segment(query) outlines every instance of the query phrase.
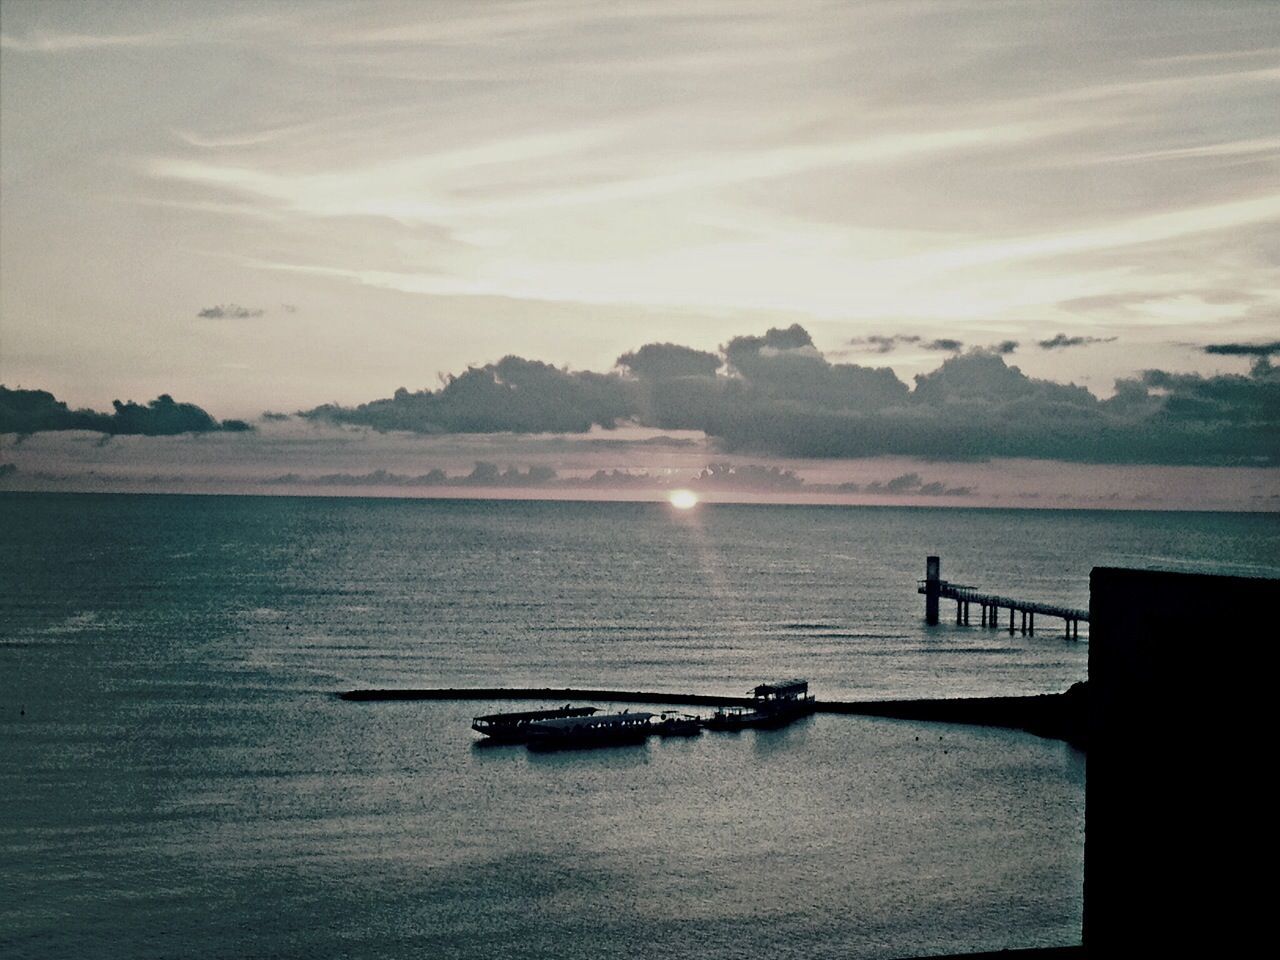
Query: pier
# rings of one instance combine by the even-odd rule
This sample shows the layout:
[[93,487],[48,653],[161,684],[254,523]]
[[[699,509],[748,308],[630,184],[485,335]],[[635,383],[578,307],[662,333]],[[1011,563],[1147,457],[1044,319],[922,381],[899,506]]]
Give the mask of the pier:
[[983,592],[972,586],[956,584],[940,578],[940,557],[930,555],[926,562],[926,577],[918,582],[918,593],[926,596],[926,623],[936,625],[939,621],[939,601],[943,599],[954,600],[956,604],[956,624],[970,624],[970,608],[974,603],[980,607],[980,626],[996,630],[1000,625],[1001,611],[1008,609],[1008,634],[1016,633],[1015,621],[1020,614],[1020,633],[1034,635],[1036,614],[1064,620],[1066,637],[1078,640],[1080,621],[1089,622],[1089,611]]
[[[1079,682],[1063,693],[1022,696],[866,701],[815,700],[812,704],[813,712],[821,714],[856,715],[902,720],[999,727],[1024,730],[1040,737],[1064,740],[1081,749],[1086,749],[1085,711],[1087,704],[1087,685]],[[421,701],[540,701],[557,704],[575,701],[592,701],[638,705],[729,706],[749,707],[757,701],[752,697],[660,691],[631,691],[589,688],[549,687],[528,688],[472,687],[468,688],[428,688],[358,689],[337,693],[338,699],[363,703]]]

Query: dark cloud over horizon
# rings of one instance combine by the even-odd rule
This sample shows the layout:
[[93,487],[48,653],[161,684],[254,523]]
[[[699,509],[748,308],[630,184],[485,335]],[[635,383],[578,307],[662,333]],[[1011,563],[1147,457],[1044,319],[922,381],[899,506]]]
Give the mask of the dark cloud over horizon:
[[[262,308],[249,308],[233,303],[227,303],[204,308],[198,312],[197,317],[205,319],[244,319],[257,318],[263,316],[265,312]],[[287,312],[293,312],[292,308]]]
[[302,413],[308,418],[420,433],[577,433],[630,421],[666,430],[700,430],[727,451],[785,456],[846,458],[897,455],[942,459],[1024,457],[1085,462],[1190,464],[1272,464],[1280,462],[1280,374],[1263,360],[1247,375],[1204,376],[1152,370],[1137,378],[1117,381],[1115,396],[1103,401],[1082,387],[1029,377],[1003,357],[1018,345],[1011,341],[954,355],[907,387],[891,369],[828,361],[800,325],[732,338],[721,350],[726,373],[716,372],[717,355],[669,344],[649,344],[618,360],[624,371],[605,374],[572,371],[516,357],[469,369],[438,390],[397,390],[393,397],[351,408],[329,405]]
[[503,469],[496,464],[486,461],[476,461],[472,471],[464,475],[451,475],[438,467],[421,474],[410,475],[397,473],[381,468],[362,474],[336,473],[317,475],[289,473],[261,480],[262,484],[272,486],[298,485],[319,486],[394,486],[417,487],[447,486],[518,487],[540,486],[550,484],[558,479],[556,471],[549,467],[534,464],[523,470],[514,466]]
[[912,344],[919,343],[922,338],[917,335],[887,335],[874,334],[863,337],[853,338],[847,341],[848,345],[858,347],[865,346],[871,348],[871,352],[883,354],[892,352],[900,344]]
[[[963,341],[952,338],[939,338],[927,340],[918,335],[892,334],[894,335],[873,334],[862,337],[853,338],[846,342],[849,346],[870,348],[868,352],[886,354],[895,351],[899,345],[912,345],[929,352],[961,352],[965,346]],[[1004,341],[1006,343],[1016,345],[1013,341]]]
[[1205,345],[1202,349],[1207,354],[1237,356],[1267,357],[1280,352],[1280,340],[1261,343],[1226,343]]
[[770,493],[841,494],[860,493],[881,496],[928,496],[971,497],[975,492],[974,486],[950,486],[941,480],[925,480],[916,471],[862,484],[851,481],[835,483],[809,481],[792,470],[769,464],[711,461],[692,478],[681,473],[599,469],[588,475],[564,476],[546,465],[510,466],[502,468],[490,461],[476,461],[471,472],[451,474],[437,467],[415,475],[379,468],[363,473],[302,474],[295,471],[258,480],[263,486],[367,487],[525,487],[591,489],[631,489],[668,490],[687,488],[702,493]]
[[1069,336],[1064,333],[1060,332],[1050,339],[1037,341],[1038,346],[1043,349],[1049,350],[1088,345],[1099,343],[1113,342],[1118,338],[1114,337],[1103,338],[1084,335]]
[[933,496],[970,496],[975,492],[972,486],[947,487],[942,481],[925,481],[916,471],[894,477],[883,483],[875,481],[862,488],[862,492],[871,493],[881,493],[895,495],[909,494]]

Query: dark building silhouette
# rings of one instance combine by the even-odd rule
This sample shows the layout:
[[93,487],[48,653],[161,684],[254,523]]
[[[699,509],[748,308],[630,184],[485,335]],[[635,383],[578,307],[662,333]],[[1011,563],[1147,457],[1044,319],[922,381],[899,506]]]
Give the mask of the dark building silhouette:
[[1280,580],[1096,568],[1091,575],[1091,630],[1089,660],[1089,750],[1087,759],[1084,942],[1089,957],[1240,955],[1271,940],[1271,892],[1274,881],[1276,795],[1272,786],[1276,751],[1274,647],[1277,635],[1274,618],[1280,607]]
[[1276,615],[1280,612],[1280,580],[1095,567],[1091,576],[1089,675],[1088,683],[1085,884],[1082,946],[963,954],[969,960],[1050,960],[1179,956],[1246,956],[1271,941],[1276,802],[1271,768],[1277,754],[1274,723]]

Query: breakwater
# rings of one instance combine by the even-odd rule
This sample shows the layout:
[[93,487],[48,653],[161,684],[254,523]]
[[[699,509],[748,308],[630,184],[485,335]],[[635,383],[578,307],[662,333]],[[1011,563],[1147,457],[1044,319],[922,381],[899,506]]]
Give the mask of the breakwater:
[[753,698],[677,693],[608,690],[583,688],[477,688],[386,689],[354,690],[338,694],[340,699],[354,701],[439,700],[541,700],[590,699],[604,702],[709,706],[749,704],[754,702]]
[[[1087,683],[1076,683],[1065,693],[1015,697],[959,698],[865,701],[817,700],[814,712],[1023,729],[1039,736],[1066,741],[1082,749],[1086,746]],[[592,700],[601,702],[701,706],[750,705],[754,698],[685,693],[548,687],[532,688],[476,687],[469,688],[365,689],[338,693],[340,699],[356,702],[490,700],[538,700],[559,701]]]

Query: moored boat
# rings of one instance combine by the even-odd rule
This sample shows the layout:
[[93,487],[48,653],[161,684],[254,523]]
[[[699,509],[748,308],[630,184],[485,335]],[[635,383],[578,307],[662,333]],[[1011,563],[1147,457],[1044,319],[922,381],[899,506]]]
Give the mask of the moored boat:
[[719,707],[703,724],[709,729],[721,731],[729,731],[738,730],[754,727],[764,726],[766,721],[772,719],[770,715],[748,707],[736,706],[732,707]]
[[655,731],[651,713],[624,711],[616,714],[601,714],[585,717],[565,717],[548,719],[531,724],[526,742],[530,750],[549,750],[614,746],[642,743]]
[[500,713],[482,716],[473,718],[472,729],[482,734],[491,741],[507,743],[521,743],[527,739],[534,724],[561,719],[577,719],[591,716],[597,713],[598,709],[594,707],[572,707],[567,703],[564,707],[547,710]]
[[808,682],[799,678],[777,682],[761,684],[753,689],[753,700],[749,706],[720,707],[705,723],[706,728],[717,730],[737,730],[749,728],[766,728],[783,726],[800,717],[812,713],[816,708],[816,700],[808,691]]
[[760,684],[753,689],[754,709],[784,722],[813,713],[816,708],[816,698],[808,692],[808,681],[801,679],[790,679],[777,682]]

